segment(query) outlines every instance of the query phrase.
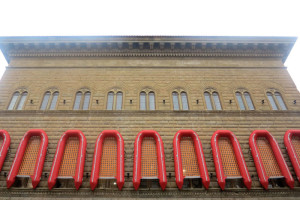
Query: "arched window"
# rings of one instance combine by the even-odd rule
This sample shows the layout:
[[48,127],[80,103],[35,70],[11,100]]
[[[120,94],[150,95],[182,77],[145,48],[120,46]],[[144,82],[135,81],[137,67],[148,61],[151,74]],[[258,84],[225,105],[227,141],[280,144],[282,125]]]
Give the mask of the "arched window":
[[273,89],[270,90],[266,92],[268,93],[266,93],[270,104],[272,108],[272,110],[287,110],[287,108],[280,93],[277,91]]
[[28,93],[27,91],[16,91],[13,95],[11,99],[11,101],[8,107],[8,110],[22,110],[26,101],[26,100]]
[[200,139],[196,133],[192,130],[181,130],[176,133],[174,137],[173,142],[174,162],[175,170],[176,184],[180,190],[184,185],[185,180],[191,181],[189,185],[193,185],[194,182],[198,183],[197,185],[202,185],[198,182],[200,177],[202,178],[202,183],[205,188],[208,189],[210,182],[210,180],[206,164],[202,146]]
[[108,94],[107,99],[107,110],[122,110],[123,98],[123,93],[120,91],[116,92],[116,93],[112,91],[111,90]]
[[56,183],[57,178],[68,179],[74,179],[75,184],[75,188],[78,190],[82,183],[83,177],[84,166],[85,162],[86,148],[87,143],[84,134],[79,130],[67,130],[61,137],[58,143],[56,151],[51,169],[49,176],[48,183],[48,188],[51,190]]
[[220,101],[219,94],[213,89],[208,89],[204,92],[204,96],[207,110],[222,110],[221,102]]
[[152,130],[142,130],[137,136],[135,140],[134,149],[134,157],[133,180],[133,185],[136,191],[138,189],[141,183],[141,179],[145,179],[150,181],[154,179],[154,180],[158,180],[163,191],[167,184],[166,170],[164,154],[164,149],[163,142],[160,136],[156,131]]
[[37,186],[40,181],[44,163],[47,151],[48,143],[48,139],[47,135],[43,130],[39,129],[32,129],[27,132],[22,139],[17,150],[14,161],[10,170],[9,174],[7,178],[7,187],[9,188],[14,184],[16,176],[23,177],[32,177],[32,184],[33,188],[37,187]]
[[254,106],[249,93],[248,92],[243,90],[240,90],[235,93],[236,97],[240,110],[254,110]]
[[155,95],[153,91],[147,92],[148,91],[144,91],[140,92],[140,110],[155,110]]
[[74,105],[73,110],[88,110],[89,108],[91,93],[90,91],[86,90],[81,90],[76,93]]
[[285,178],[285,181],[290,188],[294,188],[294,180],[292,176],[286,163],[280,148],[276,140],[268,131],[264,130],[256,130],[252,132],[249,138],[249,144],[251,151],[260,182],[265,189],[267,190],[269,186],[269,181],[272,179],[277,179],[283,177]]
[[117,179],[116,183],[120,191],[124,184],[124,142],[123,138],[119,132],[115,130],[104,130],[97,138],[94,152],[94,156],[91,175],[90,182],[91,189],[94,190],[98,183],[98,179]]
[[183,91],[173,91],[172,93],[173,105],[173,109],[176,110],[189,110],[188,102],[187,93]]
[[55,110],[59,93],[58,91],[53,92],[49,91],[47,91],[44,95],[44,97],[41,105],[40,110],[47,110],[47,109],[51,110]]
[[241,147],[235,135],[231,131],[225,130],[217,130],[213,135],[211,139],[211,143],[213,156],[218,183],[222,190],[224,190],[226,183],[226,179],[237,179],[242,178],[245,186],[249,189],[251,188],[251,184],[252,182],[244,158]]

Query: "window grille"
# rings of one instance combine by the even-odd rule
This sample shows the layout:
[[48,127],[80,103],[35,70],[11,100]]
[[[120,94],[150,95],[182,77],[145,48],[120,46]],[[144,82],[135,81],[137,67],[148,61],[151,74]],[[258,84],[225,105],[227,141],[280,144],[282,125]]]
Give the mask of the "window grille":
[[153,137],[144,137],[142,143],[141,165],[141,177],[144,178],[158,178],[157,159],[157,154],[156,143]]
[[112,137],[106,137],[103,142],[101,161],[100,168],[99,177],[102,178],[115,178],[117,175],[117,143],[116,138]]
[[76,137],[69,137],[66,142],[64,152],[61,163],[58,175],[59,178],[71,178],[75,176],[76,171],[76,167],[78,155],[79,147],[79,139]]
[[200,174],[199,169],[197,158],[195,151],[194,142],[191,137],[182,137],[180,141],[180,147],[182,164],[183,176],[186,177],[193,178],[191,177],[200,178]]
[[262,161],[264,168],[266,172],[267,176],[271,177],[275,177],[282,176],[279,166],[269,142],[268,141],[265,137],[257,137],[256,141],[257,145]]
[[225,177],[231,178],[236,177],[241,177],[241,175],[238,164],[233,148],[231,141],[226,137],[220,137],[218,141],[219,148],[221,156],[222,163]]
[[34,174],[34,171],[38,155],[40,147],[41,139],[40,141],[40,136],[32,136],[29,140],[25,150],[21,164],[19,169],[18,176],[30,176]]

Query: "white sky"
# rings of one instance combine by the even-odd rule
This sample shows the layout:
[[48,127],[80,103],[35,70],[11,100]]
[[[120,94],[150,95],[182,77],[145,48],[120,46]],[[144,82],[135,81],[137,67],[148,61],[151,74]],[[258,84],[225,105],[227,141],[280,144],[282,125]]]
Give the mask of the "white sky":
[[[79,1],[73,0],[0,0],[0,36],[35,36],[66,35],[213,35],[236,36],[240,35],[253,36],[296,36],[300,37],[300,0],[253,0],[249,1],[245,0],[211,0],[203,1],[199,0],[195,1],[157,0],[146,1],[140,0],[125,0],[121,1],[111,0],[104,1],[98,0],[94,1],[90,0]],[[298,88],[300,91],[300,44],[299,39],[285,64]],[[0,78],[5,69],[6,63],[0,52]]]

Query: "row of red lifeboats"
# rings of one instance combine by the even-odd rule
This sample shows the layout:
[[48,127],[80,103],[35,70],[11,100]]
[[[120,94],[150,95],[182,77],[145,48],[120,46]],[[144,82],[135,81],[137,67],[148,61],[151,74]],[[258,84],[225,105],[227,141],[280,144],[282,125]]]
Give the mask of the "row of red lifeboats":
[[[263,164],[261,156],[256,143],[257,136],[266,138],[269,142],[278,164],[287,184],[290,188],[294,188],[294,181],[286,163],[276,139],[266,130],[254,130],[250,136],[249,141],[250,146],[255,165],[257,170],[260,182],[265,189],[268,189],[269,179]],[[29,175],[32,180],[33,188],[36,188],[40,181],[47,151],[48,141],[48,136],[42,129],[33,129],[26,132],[20,143],[14,160],[7,178],[7,187],[10,188],[13,184],[19,171],[20,167],[29,139],[33,136],[40,136],[41,142],[37,159],[33,175]],[[218,141],[219,137],[227,137],[231,142],[238,164],[239,170],[246,188],[250,189],[252,183],[240,145],[235,135],[231,132],[227,130],[218,130],[213,135],[211,139],[211,143],[217,179],[219,186],[224,190],[226,177],[224,173]],[[80,142],[79,146],[76,169],[74,180],[76,189],[79,189],[82,183],[87,142],[83,133],[79,130],[67,130],[61,137],[58,143],[51,170],[48,181],[48,186],[51,191],[56,183],[60,166],[64,152],[65,143],[69,137],[78,137]],[[182,137],[191,137],[194,143],[195,151],[197,157],[198,165],[203,186],[207,189],[209,188],[210,180],[200,138],[193,130],[180,130],[175,134],[173,142],[175,171],[176,183],[179,189],[182,189],[184,177],[183,173],[181,156],[180,141]],[[141,173],[141,148],[143,137],[153,137],[156,142],[157,153],[158,175],[159,182],[163,191],[166,187],[167,183],[164,149],[163,142],[160,135],[155,130],[142,130],[135,139],[134,150],[133,185],[136,190],[138,189],[142,178]],[[115,130],[104,130],[98,137],[96,141],[90,181],[90,185],[92,190],[96,188],[98,184],[103,142],[106,137],[114,137],[117,142],[117,174],[116,178],[118,188],[121,190],[124,184],[124,141],[120,133]],[[286,147],[298,180],[300,176],[300,165],[299,158],[291,140],[292,136],[300,136],[300,130],[288,130],[284,137],[284,143]],[[3,139],[3,143],[0,150],[0,169],[1,171],[10,143],[10,137],[7,131],[0,129],[0,135]]]

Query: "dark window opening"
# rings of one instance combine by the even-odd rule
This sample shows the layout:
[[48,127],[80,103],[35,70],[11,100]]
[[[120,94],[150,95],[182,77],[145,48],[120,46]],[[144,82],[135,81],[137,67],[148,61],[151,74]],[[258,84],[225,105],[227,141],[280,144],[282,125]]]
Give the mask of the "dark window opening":
[[281,188],[286,186],[285,178],[283,177],[279,177],[281,178],[271,178],[267,181],[269,182],[268,188],[276,188],[280,187]]
[[16,179],[12,187],[21,188],[27,188],[32,187],[31,180],[29,177],[16,177]]
[[141,179],[140,187],[138,188],[143,189],[158,188],[160,188],[159,180],[157,179]]
[[202,183],[201,178],[185,178],[183,183],[183,187],[181,188],[186,189],[201,188],[202,188]]
[[116,179],[100,179],[98,184],[98,188],[103,189],[110,189],[117,188],[117,183]]
[[57,179],[56,183],[54,187],[55,188],[74,188],[74,179],[70,179],[72,178],[68,179]]
[[241,178],[234,178],[232,179],[226,179],[226,184],[225,188],[243,188],[245,187],[243,181],[243,179]]

